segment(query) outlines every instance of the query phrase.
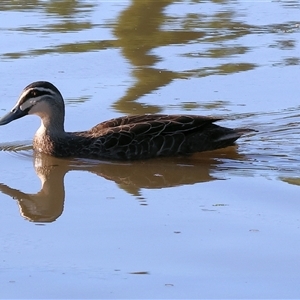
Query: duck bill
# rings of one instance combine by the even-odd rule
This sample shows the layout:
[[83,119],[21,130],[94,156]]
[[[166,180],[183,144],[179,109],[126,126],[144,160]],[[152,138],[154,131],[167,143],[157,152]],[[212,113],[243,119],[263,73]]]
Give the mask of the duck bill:
[[14,120],[18,119],[26,115],[27,115],[27,111],[23,111],[19,108],[15,108],[7,114],[1,118],[0,119],[0,125],[4,125],[9,123]]

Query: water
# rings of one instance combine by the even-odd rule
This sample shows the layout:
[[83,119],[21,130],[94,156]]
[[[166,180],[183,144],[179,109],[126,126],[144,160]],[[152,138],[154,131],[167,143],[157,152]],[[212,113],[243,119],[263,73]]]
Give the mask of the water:
[[1,87],[0,116],[12,108],[23,88],[34,80],[50,80],[61,90],[66,102],[66,130],[72,131],[88,129],[101,121],[125,114],[148,113],[183,113],[220,116],[225,119],[219,123],[229,127],[249,127],[258,131],[239,139],[238,146],[186,158],[173,158],[134,162],[115,162],[75,159],[57,159],[35,154],[32,149],[32,137],[39,124],[38,118],[25,117],[0,128],[0,155],[1,249],[0,298],[299,298],[299,186],[300,182],[299,113],[300,36],[299,1],[267,1],[263,2],[239,1],[108,1],[26,1],[1,1],[0,8],[1,59],[0,64]]

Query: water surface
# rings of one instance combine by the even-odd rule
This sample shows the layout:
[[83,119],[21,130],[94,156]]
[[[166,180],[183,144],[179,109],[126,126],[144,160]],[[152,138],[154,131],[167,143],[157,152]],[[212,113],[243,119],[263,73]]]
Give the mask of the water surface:
[[0,228],[1,253],[0,294],[2,298],[300,298],[298,278],[300,242],[299,235],[299,186],[300,182],[299,109],[300,39],[299,1],[166,1],[26,1],[0,1],[0,32],[1,36],[0,65],[1,86],[0,115],[12,108],[23,88],[32,81],[47,80],[55,84],[66,98],[66,131],[84,130],[104,120],[125,114],[162,113],[182,113],[221,116],[224,120],[220,124],[231,127],[249,127],[258,131],[238,140],[238,146],[184,158],[173,158],[134,162],[115,162],[74,159],[58,159],[35,154],[32,149],[32,137],[39,125],[38,118],[28,116],[0,128],[0,199],[1,207]]

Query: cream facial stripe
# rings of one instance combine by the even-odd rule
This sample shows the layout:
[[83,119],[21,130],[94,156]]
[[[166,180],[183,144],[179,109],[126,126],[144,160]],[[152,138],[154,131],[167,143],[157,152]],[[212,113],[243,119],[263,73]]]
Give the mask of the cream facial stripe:
[[55,91],[54,93],[53,90],[47,88],[39,87],[34,87],[36,88],[31,88],[27,90],[24,91],[19,98],[19,99],[23,99],[26,95],[32,91],[36,90],[40,92],[45,92],[49,94],[49,93],[53,95],[55,95]]
[[38,95],[38,96],[27,99],[26,98],[26,97],[30,92],[35,91],[47,94],[50,94],[55,95],[55,91],[54,93],[51,89],[40,87],[34,87],[36,88],[31,88],[23,92],[20,97],[19,104],[21,110],[24,111],[29,108],[33,106],[40,98],[43,95]]

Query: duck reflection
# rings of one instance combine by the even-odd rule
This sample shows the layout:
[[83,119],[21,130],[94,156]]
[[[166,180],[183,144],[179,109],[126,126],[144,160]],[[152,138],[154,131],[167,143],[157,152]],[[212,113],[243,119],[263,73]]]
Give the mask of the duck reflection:
[[43,154],[34,154],[34,167],[37,174],[41,181],[41,190],[35,194],[29,194],[0,183],[0,191],[18,201],[21,215],[25,218],[30,221],[42,223],[52,222],[59,218],[63,211],[65,196],[64,178],[66,173],[70,171],[87,171],[102,177],[108,180],[114,181],[120,188],[132,195],[137,197],[141,196],[140,189],[157,189],[182,185],[187,185],[219,179],[213,175],[214,169],[218,168],[222,165],[224,158],[237,159],[242,157],[236,153],[235,147],[230,147],[225,150],[212,152],[202,153],[201,157],[196,155],[192,157],[184,158],[165,158],[142,161],[126,162],[113,162],[75,159],[69,160],[50,157]]
[[66,172],[64,168],[62,168],[53,160],[52,165],[49,161],[45,160],[35,157],[34,162],[35,170],[41,181],[41,190],[35,194],[29,194],[0,183],[0,191],[18,201],[20,212],[22,216],[30,221],[43,223],[55,221],[63,212],[65,194],[64,185],[64,176]]

